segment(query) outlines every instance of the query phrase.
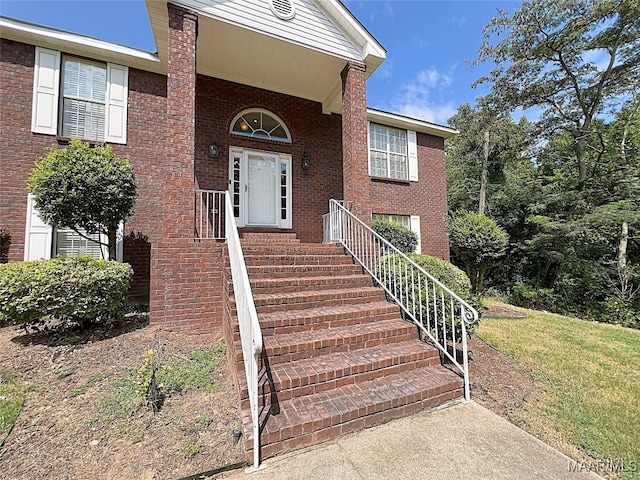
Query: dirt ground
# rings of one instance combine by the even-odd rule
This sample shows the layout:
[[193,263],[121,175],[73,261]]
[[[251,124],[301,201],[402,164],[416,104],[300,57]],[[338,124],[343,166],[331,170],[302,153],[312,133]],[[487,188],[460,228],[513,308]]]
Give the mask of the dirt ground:
[[[149,349],[163,343],[167,355],[185,356],[191,351],[212,347],[223,334],[197,335],[177,334],[149,327],[141,316],[116,328],[103,328],[89,332],[42,333],[28,334],[16,326],[0,325],[0,370],[17,373],[20,381],[34,386],[34,390],[28,393],[22,413],[0,451],[0,479],[14,480],[39,478],[64,479],[177,479],[245,460],[243,442],[233,445],[232,430],[240,426],[235,389],[225,360],[213,375],[221,387],[217,392],[207,394],[195,391],[168,397],[160,412],[155,415],[145,409],[123,422],[107,423],[95,420],[100,399],[114,390],[113,381],[141,366]],[[471,359],[472,398],[478,403],[507,418],[520,407],[534,387],[532,375],[513,361],[475,337],[470,341]],[[73,397],[69,394],[97,374],[105,376],[83,394]],[[516,312],[493,309],[486,316],[512,316]],[[205,424],[198,426],[198,418],[207,418]]]
[[[191,392],[169,396],[158,414],[144,409],[125,421],[104,422],[96,419],[99,400],[114,390],[113,382],[143,365],[147,350],[163,344],[166,356],[183,357],[193,351],[212,347],[223,335],[185,335],[150,328],[144,318],[138,318],[116,328],[103,328],[89,332],[75,331],[63,333],[26,334],[19,327],[0,325],[0,370],[17,373],[19,381],[34,385],[34,391],[28,392],[22,412],[0,451],[0,479],[30,479],[176,479],[246,459],[242,443],[233,446],[233,429],[240,427],[235,389],[225,359],[213,374],[220,387],[216,393]],[[83,394],[72,397],[72,390],[85,384],[94,375],[105,376]]]

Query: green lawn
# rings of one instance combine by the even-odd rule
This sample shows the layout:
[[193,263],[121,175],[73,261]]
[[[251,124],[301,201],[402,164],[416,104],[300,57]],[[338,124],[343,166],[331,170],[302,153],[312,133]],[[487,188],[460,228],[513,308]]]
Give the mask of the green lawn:
[[[602,460],[600,473],[611,474],[611,470],[618,470],[613,476],[624,478],[640,478],[640,331],[611,325],[591,322],[535,311],[519,309],[528,315],[525,319],[483,319],[477,332],[478,336],[502,352],[514,358],[533,373],[537,386],[535,398],[525,404],[522,416],[514,419],[517,424],[546,440],[562,438],[556,445],[569,453],[576,448],[590,457]],[[571,444],[563,449],[563,441]]]

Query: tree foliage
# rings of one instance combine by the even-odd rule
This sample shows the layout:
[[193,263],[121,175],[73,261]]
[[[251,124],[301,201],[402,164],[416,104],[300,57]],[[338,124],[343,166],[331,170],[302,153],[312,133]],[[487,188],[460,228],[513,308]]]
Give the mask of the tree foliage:
[[119,224],[127,219],[132,213],[136,198],[136,187],[135,176],[127,158],[123,159],[116,157],[110,146],[92,146],[77,139],[73,139],[67,148],[50,147],[45,156],[38,161],[28,181],[28,189],[34,194],[36,206],[42,219],[50,225],[57,228],[64,227],[71,228],[83,236],[79,229],[91,234],[99,233],[108,236],[109,259],[115,259],[116,245],[116,234]]
[[[579,190],[584,191],[593,171],[589,171],[586,161],[587,149],[592,147],[599,157],[604,154],[605,146],[594,120],[604,113],[610,113],[620,101],[640,88],[640,0],[531,0],[526,2],[512,15],[502,9],[484,29],[485,39],[479,51],[477,62],[494,62],[495,66],[488,75],[479,79],[476,83],[490,83],[493,104],[508,111],[536,107],[541,109],[542,115],[537,125],[544,138],[558,131],[566,132],[571,140],[571,153],[578,171],[577,184]],[[595,136],[595,142],[588,143]]]
[[484,284],[484,274],[491,268],[504,256],[507,244],[507,235],[495,222],[484,215],[470,212],[461,212],[453,216],[449,222],[449,234],[451,248],[457,258],[464,264],[466,272],[476,293],[482,292]]

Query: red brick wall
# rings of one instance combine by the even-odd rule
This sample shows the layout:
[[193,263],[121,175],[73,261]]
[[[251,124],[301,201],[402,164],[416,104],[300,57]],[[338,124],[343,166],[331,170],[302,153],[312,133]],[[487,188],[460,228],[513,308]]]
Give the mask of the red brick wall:
[[[8,229],[12,235],[12,244],[10,248],[10,261],[21,261],[24,257],[24,244],[27,198],[26,181],[37,160],[45,154],[45,148],[58,143],[58,137],[31,133],[31,118],[35,47],[27,44],[0,39],[0,227]],[[163,139],[166,123],[166,77],[129,68],[128,124],[128,145],[112,145],[116,154],[121,157],[129,156],[138,183],[138,197],[133,216],[125,223],[126,236],[133,234],[153,242],[160,240],[162,232],[161,218],[163,206],[158,201],[162,193],[161,173],[164,168],[165,156]],[[125,260],[133,265],[135,278],[133,298],[137,302],[148,303],[148,278],[149,258],[141,256],[140,249],[133,251],[125,246]],[[125,245],[131,244],[127,237]]]
[[207,333],[221,330],[223,319],[223,249],[226,245],[212,241],[196,243],[191,240],[180,240],[172,239],[169,243],[153,243],[151,250],[151,270],[152,274],[151,299],[151,323],[167,329],[189,333]]
[[[330,198],[342,199],[342,171],[341,116],[323,114],[319,103],[244,85],[199,75],[197,86],[197,100],[195,174],[197,186],[203,189],[226,190],[228,186],[229,146],[288,154],[292,155],[292,229],[303,242],[322,242],[322,215],[328,212],[328,202]],[[237,114],[248,108],[260,108],[270,111],[279,117],[289,129],[292,137],[292,144],[229,134],[231,123]],[[208,145],[215,139],[220,147],[220,156],[216,159],[208,158]],[[305,149],[312,161],[309,171],[302,171],[301,158]]]
[[406,215],[420,215],[421,245],[422,253],[436,256],[449,261],[449,245],[445,221],[447,210],[447,203],[444,148],[444,139],[421,133],[417,133],[418,159],[418,167],[419,181],[406,183],[371,180],[371,194],[374,213]]

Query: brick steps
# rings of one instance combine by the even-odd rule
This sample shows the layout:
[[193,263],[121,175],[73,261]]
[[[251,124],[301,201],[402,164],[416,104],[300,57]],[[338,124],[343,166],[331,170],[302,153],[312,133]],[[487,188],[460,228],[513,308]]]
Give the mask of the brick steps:
[[[262,394],[267,396],[270,391],[277,392],[279,402],[298,396],[313,394],[350,384],[358,383],[419,368],[440,365],[440,358],[437,349],[421,342],[406,341],[362,349],[357,351],[340,352],[299,360],[295,364],[295,369],[285,363],[271,364],[271,378],[267,388],[263,388]],[[247,384],[242,384],[240,388],[243,408],[249,408]],[[260,395],[259,399],[261,406],[265,398]]]
[[258,294],[254,295],[254,301],[258,313],[267,313],[285,310],[297,310],[311,308],[338,306],[384,300],[385,296],[382,290],[375,287],[370,287],[346,288],[326,290],[280,293]]
[[329,265],[323,264],[307,265],[299,264],[297,265],[265,265],[259,266],[247,265],[247,270],[251,280],[255,279],[266,278],[270,279],[277,278],[294,278],[298,278],[306,276],[322,276],[334,274],[362,274],[362,266],[352,264],[338,265]]
[[312,254],[291,255],[265,254],[256,254],[245,255],[245,261],[247,265],[255,266],[266,265],[352,265],[352,260],[344,255]]
[[[364,428],[373,426],[414,413],[429,407],[433,407],[462,396],[462,381],[458,376],[441,366],[425,367],[348,385],[314,394],[297,397],[279,403],[275,415],[268,414],[261,436],[263,458],[316,443]],[[252,445],[252,433],[250,424],[244,428],[247,444]]]
[[303,291],[307,291],[310,289],[319,290],[340,288],[347,287],[352,288],[370,286],[372,285],[372,280],[370,276],[361,274],[355,275],[314,276],[307,276],[299,278],[278,278],[274,279],[266,278],[251,280],[251,284],[254,294],[271,293],[287,293]]
[[[242,240],[246,263],[263,336],[264,347],[260,365],[259,400],[261,415],[261,452],[263,458],[335,437],[348,432],[374,425],[458,398],[462,395],[462,379],[441,365],[439,351],[419,340],[416,326],[402,319],[399,307],[386,301],[385,292],[373,286],[373,281],[342,249],[333,245],[313,245],[298,243],[295,236],[269,233],[245,233]],[[238,384],[246,447],[250,456],[253,445],[250,408],[229,268],[226,272],[228,327],[227,341]]]
[[303,310],[284,310],[261,315],[260,320],[263,336],[278,334],[284,334],[309,330],[319,330],[382,320],[397,319],[399,310],[397,306],[393,305],[386,301],[357,304],[350,303],[346,305],[314,308]]

